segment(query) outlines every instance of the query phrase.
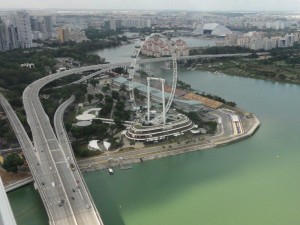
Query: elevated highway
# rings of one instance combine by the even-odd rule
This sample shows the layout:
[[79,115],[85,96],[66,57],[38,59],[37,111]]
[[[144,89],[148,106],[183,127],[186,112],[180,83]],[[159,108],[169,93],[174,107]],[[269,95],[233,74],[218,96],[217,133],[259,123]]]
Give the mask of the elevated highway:
[[[27,121],[31,128],[35,149],[39,156],[39,161],[32,162],[35,164],[39,163],[39,167],[44,169],[37,175],[43,178],[38,182],[46,188],[47,192],[53,194],[46,199],[46,203],[51,207],[46,211],[53,216],[50,220],[50,224],[74,225],[90,225],[103,224],[103,223],[95,206],[92,199],[87,193],[85,181],[79,174],[80,173],[75,166],[75,159],[69,149],[65,149],[58,141],[51,126],[50,121],[42,106],[38,95],[41,88],[48,83],[56,79],[73,73],[70,71],[58,73],[36,81],[26,88],[23,93],[23,102],[27,117]],[[49,178],[48,174],[52,175]]]
[[[57,175],[53,173],[49,173],[47,168],[45,169],[46,165],[40,166],[42,159],[39,152],[37,152],[27,134],[23,126],[17,116],[8,102],[4,97],[4,96],[0,94],[0,101],[3,108],[7,116],[14,131],[22,149],[26,158],[30,169],[34,178],[46,210],[49,218],[49,223],[53,225],[54,218],[54,214],[60,215],[59,214],[60,209],[56,209],[56,207],[53,207],[53,199],[57,198],[61,199],[61,197],[56,187],[50,190],[47,186],[43,185],[44,179],[51,180],[57,180]],[[57,220],[64,222],[69,219],[65,217]]]
[[[56,111],[54,118],[54,125],[59,144],[60,144],[64,152],[64,154],[67,160],[73,158],[75,159],[75,156],[73,152],[71,144],[64,126],[63,120],[63,116],[65,111],[70,104],[75,100],[75,96],[71,96],[69,99],[59,106],[59,107]],[[93,200],[92,202],[92,197],[85,182],[82,183],[82,184],[84,188],[80,189],[78,189],[78,192],[74,193],[79,199],[81,198],[85,200],[84,202],[89,205],[96,209],[96,205],[95,207]],[[75,169],[73,171],[72,176],[74,180],[80,180],[78,179],[84,180],[84,178],[83,178],[76,160],[72,163],[74,163],[74,167]],[[96,215],[100,218],[100,214]],[[97,210],[96,213],[98,213]]]
[[[75,69],[71,69],[74,70],[79,70],[75,73],[80,73],[91,70],[100,70],[93,73],[78,80],[71,83],[72,84],[77,84],[85,81],[93,77],[110,70],[120,67],[126,67],[130,65],[132,63],[130,61],[126,62],[110,64],[103,64]],[[253,53],[237,53],[233,54],[212,54],[200,55],[186,56],[182,56],[178,57],[178,60],[196,59],[203,58],[213,58],[234,57],[246,57],[251,55]],[[157,62],[161,62],[168,61],[172,60],[172,57],[163,57],[161,58],[154,58],[137,60],[138,65],[139,64],[145,64]],[[262,53],[257,53],[257,55],[265,55],[270,54],[267,52],[260,52]]]

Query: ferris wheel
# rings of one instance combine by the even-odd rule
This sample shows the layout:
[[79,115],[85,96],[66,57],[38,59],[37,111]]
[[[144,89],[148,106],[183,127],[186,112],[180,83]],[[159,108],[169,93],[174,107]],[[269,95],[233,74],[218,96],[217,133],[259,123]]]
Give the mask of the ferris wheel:
[[[167,45],[171,56],[173,73],[172,80],[172,85],[170,94],[167,102],[165,105],[164,95],[164,93],[162,98],[163,106],[163,110],[161,114],[159,114],[153,118],[153,119],[149,122],[159,124],[157,123],[165,122],[165,116],[169,109],[173,101],[176,89],[177,81],[177,56],[175,47],[175,43],[169,40],[163,35],[158,33],[154,33],[147,37],[140,44],[136,45],[134,51],[132,55],[132,59],[131,63],[129,67],[128,87],[129,87],[130,100],[132,104],[132,106],[136,108],[137,106],[134,91],[134,78],[136,73],[140,58],[139,59],[140,53],[144,45],[152,38],[157,37],[164,41]],[[148,92],[148,121],[149,119],[149,98],[150,100],[149,93],[149,89]],[[149,83],[148,86],[149,88]]]

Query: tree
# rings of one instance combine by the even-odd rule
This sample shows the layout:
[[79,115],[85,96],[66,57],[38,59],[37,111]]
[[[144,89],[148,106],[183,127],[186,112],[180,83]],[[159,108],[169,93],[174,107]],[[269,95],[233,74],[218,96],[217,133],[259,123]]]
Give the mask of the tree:
[[95,88],[98,83],[99,85],[99,80],[92,79],[91,81],[90,79],[90,84]]
[[124,128],[124,124],[123,126],[124,121],[119,117],[115,117],[114,119],[114,123],[115,123],[117,127],[122,128]]
[[104,96],[102,95],[104,94],[99,93],[95,95],[96,99],[97,97],[99,101],[102,101]]
[[120,87],[119,91],[121,92],[125,92],[126,90],[126,85],[123,83]]
[[17,173],[18,171],[18,166],[22,166],[24,164],[24,160],[20,157],[20,155],[16,153],[11,153],[13,154],[8,155],[4,161],[3,166],[4,169],[8,172],[12,172]]
[[109,84],[107,84],[103,86],[102,89],[102,90],[104,93],[108,91],[109,89],[110,91],[110,87]]
[[119,92],[115,91],[112,91],[111,95],[112,93],[112,98],[116,100],[119,100]]
[[251,53],[251,55],[249,55],[249,58],[253,58],[254,59],[260,57],[255,53]]
[[94,98],[95,97],[91,94],[88,94],[87,97],[89,103],[91,104],[91,102]]
[[118,101],[115,106],[116,110],[119,111],[123,112],[125,108],[125,106],[124,102]]

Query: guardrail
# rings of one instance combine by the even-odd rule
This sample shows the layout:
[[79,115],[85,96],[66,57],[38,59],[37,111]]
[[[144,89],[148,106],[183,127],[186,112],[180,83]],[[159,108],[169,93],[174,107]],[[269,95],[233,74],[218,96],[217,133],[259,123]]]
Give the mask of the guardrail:
[[17,181],[9,184],[5,186],[5,191],[8,192],[16,189],[23,186],[33,182],[34,181],[33,177],[30,177],[20,180]]

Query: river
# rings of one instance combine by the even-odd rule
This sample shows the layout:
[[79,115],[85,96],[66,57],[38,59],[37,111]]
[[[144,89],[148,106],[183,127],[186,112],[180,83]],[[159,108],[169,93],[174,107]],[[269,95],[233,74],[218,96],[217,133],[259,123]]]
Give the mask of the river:
[[[130,56],[132,55],[134,50],[135,44],[126,44],[121,46],[108,48],[101,50],[97,50],[90,53],[97,54],[101,57],[105,58],[107,62],[113,63],[122,62],[126,62],[131,60]],[[215,46],[215,41],[211,39],[204,39],[185,37],[179,37],[186,42],[189,47],[200,47]],[[139,41],[135,42],[139,44]],[[174,38],[175,40],[178,38]]]
[[[210,225],[298,225],[300,220],[300,162],[300,119],[299,115],[300,111],[299,99],[300,93],[300,86],[241,77],[214,74],[209,72],[179,70],[179,79],[191,84],[194,89],[219,95],[228,100],[236,102],[238,106],[256,114],[262,123],[261,127],[253,137],[227,146],[165,158],[133,165],[133,169],[124,171],[116,169],[114,176],[109,176],[107,171],[99,171],[83,174],[91,192],[96,205],[106,225],[150,225],[154,224],[165,225],[197,225],[201,224]],[[14,212],[19,225],[47,225],[47,216],[37,192],[33,188],[32,184],[12,192],[8,195]],[[111,55],[121,56],[115,60],[121,59],[123,55],[131,55],[122,46],[118,54],[116,49],[111,49]],[[171,78],[170,70],[157,69],[167,79]]]

